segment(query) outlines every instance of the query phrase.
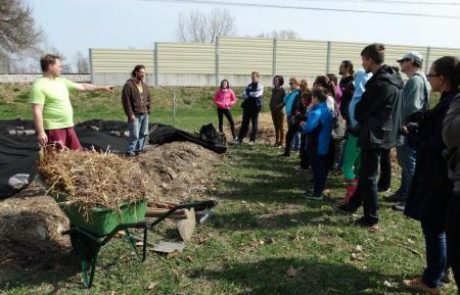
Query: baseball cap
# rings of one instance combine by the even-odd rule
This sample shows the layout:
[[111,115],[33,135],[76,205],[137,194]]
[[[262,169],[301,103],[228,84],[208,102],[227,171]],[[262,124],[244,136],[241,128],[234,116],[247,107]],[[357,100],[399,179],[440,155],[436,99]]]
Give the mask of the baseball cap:
[[423,56],[419,53],[415,51],[407,53],[404,56],[397,60],[398,63],[400,63],[405,60],[409,60],[413,61],[416,65],[421,66],[422,66],[423,62]]

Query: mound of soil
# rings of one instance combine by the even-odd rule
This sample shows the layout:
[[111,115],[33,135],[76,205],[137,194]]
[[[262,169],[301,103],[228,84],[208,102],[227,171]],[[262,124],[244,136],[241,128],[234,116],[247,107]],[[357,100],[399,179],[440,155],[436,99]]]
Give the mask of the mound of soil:
[[215,153],[200,146],[185,142],[174,142],[172,143],[150,147],[147,151],[136,158],[142,168],[149,176],[156,189],[156,194],[155,199],[165,202],[180,203],[184,203],[189,201],[202,199],[202,193],[212,186],[213,180],[213,171],[220,160],[222,156]]

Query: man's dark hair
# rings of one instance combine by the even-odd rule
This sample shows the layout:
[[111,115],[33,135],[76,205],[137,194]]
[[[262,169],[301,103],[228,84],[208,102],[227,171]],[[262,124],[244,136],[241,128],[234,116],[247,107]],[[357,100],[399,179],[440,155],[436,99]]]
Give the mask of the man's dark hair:
[[137,65],[136,65],[131,73],[131,77],[134,78],[135,78],[138,71],[142,69],[145,69],[145,66],[141,64]]
[[278,78],[279,82],[279,84],[281,87],[284,83],[284,77],[281,75],[276,75],[275,77],[274,75],[273,81],[274,83],[274,80]]
[[363,57],[367,59],[371,59],[374,63],[379,64],[383,64],[384,60],[384,56],[385,48],[384,44],[378,43],[374,43],[372,44],[367,46],[362,50],[361,55]]
[[325,102],[327,99],[327,95],[325,89],[322,87],[318,87],[313,90],[312,97],[316,97],[321,102]]
[[50,54],[46,54],[45,56],[41,57],[40,62],[40,64],[42,72],[46,72],[47,71],[49,66],[55,64],[57,59],[61,59],[60,58],[58,55]]
[[344,60],[340,63],[347,69],[348,69],[348,72],[352,75],[354,74],[354,70],[353,63],[349,60]]

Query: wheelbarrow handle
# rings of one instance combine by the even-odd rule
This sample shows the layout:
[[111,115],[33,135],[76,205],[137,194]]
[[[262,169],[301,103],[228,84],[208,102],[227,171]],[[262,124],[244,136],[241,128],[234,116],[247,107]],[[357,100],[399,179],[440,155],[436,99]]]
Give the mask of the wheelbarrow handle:
[[180,209],[187,209],[194,208],[198,210],[202,210],[211,208],[217,205],[217,201],[211,200],[205,200],[207,201],[202,201],[194,202],[186,204],[178,205],[170,209],[165,213],[159,217],[149,225],[148,224],[148,228],[152,229],[152,228],[165,219],[170,216],[176,211]]
[[189,209],[193,208],[199,211],[211,208],[217,205],[217,201],[213,200],[204,200],[206,201],[201,201],[184,204],[176,206],[174,207],[177,209],[185,209],[183,208]]

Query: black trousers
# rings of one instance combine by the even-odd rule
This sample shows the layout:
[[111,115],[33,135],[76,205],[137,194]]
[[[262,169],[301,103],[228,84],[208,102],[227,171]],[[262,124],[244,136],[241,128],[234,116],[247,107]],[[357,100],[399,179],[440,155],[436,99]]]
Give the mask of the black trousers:
[[223,133],[223,116],[225,115],[230,125],[232,136],[234,139],[236,135],[235,131],[235,127],[233,118],[230,112],[230,110],[217,108],[218,120],[218,124],[219,132]]
[[447,208],[447,218],[446,229],[447,239],[448,261],[452,268],[457,286],[457,289],[460,295],[460,193],[454,193],[454,195],[451,199]]
[[255,141],[257,133],[258,123],[258,118],[260,110],[256,105],[247,105],[247,106],[243,108],[243,114],[241,126],[238,137],[241,142],[246,136],[249,128],[249,122],[251,122],[252,127],[250,135],[250,141]]
[[390,153],[390,149],[383,149],[381,150],[380,159],[380,174],[378,184],[378,189],[381,191],[385,191],[389,189],[391,185],[391,164]]
[[363,205],[365,219],[371,223],[378,223],[378,195],[377,180],[380,157],[382,153],[383,149],[369,149],[371,150],[361,149],[361,166],[359,176],[359,180],[357,189],[350,201],[350,205],[355,208],[357,208]]
[[290,155],[290,153],[292,141],[297,132],[299,132],[299,127],[297,124],[293,124],[292,121],[292,116],[288,116],[288,130],[286,134],[285,145],[285,149],[284,153],[287,155]]
[[328,170],[326,155],[319,155],[314,151],[309,151],[309,157],[313,174],[313,178],[314,186],[313,194],[316,196],[322,195],[325,187],[329,169]]
[[307,135],[303,133],[301,133],[301,137],[300,156],[300,165],[302,169],[307,169],[310,167],[310,163],[309,156],[307,150]]

